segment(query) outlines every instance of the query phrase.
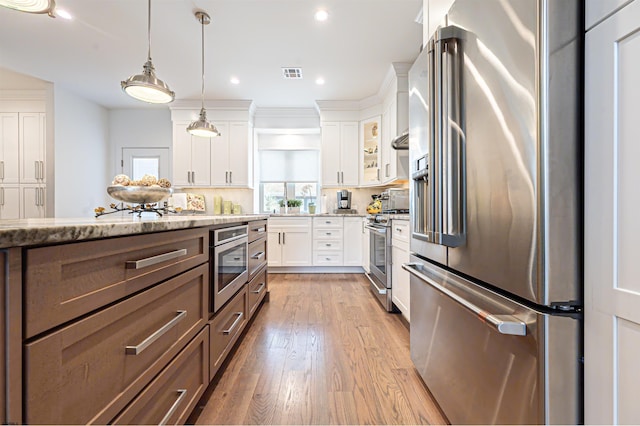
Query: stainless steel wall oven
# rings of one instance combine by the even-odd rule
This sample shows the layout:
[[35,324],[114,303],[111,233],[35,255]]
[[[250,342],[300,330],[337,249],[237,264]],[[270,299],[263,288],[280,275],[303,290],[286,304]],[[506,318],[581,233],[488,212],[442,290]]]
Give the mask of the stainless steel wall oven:
[[211,301],[210,308],[212,314],[216,312],[248,281],[248,229],[246,225],[211,230],[210,259]]

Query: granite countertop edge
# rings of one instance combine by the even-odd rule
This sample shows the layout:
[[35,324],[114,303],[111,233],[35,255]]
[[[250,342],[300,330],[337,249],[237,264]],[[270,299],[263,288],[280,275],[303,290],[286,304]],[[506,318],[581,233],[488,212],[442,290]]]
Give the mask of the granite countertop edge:
[[270,215],[262,214],[253,215],[187,216],[171,216],[159,218],[118,217],[110,218],[105,217],[93,218],[57,218],[14,220],[0,220],[0,249],[5,248],[62,243],[148,233],[210,226],[214,225],[240,223],[257,220],[267,219]]

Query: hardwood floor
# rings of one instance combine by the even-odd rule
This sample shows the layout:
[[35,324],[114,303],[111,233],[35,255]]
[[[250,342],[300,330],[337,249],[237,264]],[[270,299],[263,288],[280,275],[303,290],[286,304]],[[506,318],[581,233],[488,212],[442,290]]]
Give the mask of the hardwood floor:
[[264,304],[212,392],[207,403],[189,420],[198,424],[442,424],[446,421],[413,367],[409,353],[409,333],[398,315],[386,313],[369,292],[367,278],[359,274],[269,274],[270,301]]

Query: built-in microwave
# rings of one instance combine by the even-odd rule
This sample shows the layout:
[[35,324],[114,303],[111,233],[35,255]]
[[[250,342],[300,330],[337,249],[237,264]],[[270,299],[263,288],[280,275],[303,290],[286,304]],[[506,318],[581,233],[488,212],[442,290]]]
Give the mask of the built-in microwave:
[[210,263],[211,298],[210,309],[212,313],[216,312],[229,300],[233,297],[236,293],[248,280],[248,229],[246,225],[211,230]]

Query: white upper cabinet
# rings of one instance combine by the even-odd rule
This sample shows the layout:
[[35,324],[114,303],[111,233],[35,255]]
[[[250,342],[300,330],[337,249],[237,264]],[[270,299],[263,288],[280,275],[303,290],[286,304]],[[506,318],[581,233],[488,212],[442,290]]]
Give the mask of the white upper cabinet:
[[348,121],[346,122],[323,122],[321,125],[322,178],[322,183],[323,187],[353,187],[358,186],[358,121]]
[[210,165],[211,139],[193,136],[186,131],[190,123],[189,121],[181,121],[173,123],[173,185],[177,187],[200,186],[210,186]]
[[250,187],[252,172],[252,159],[250,147],[250,142],[251,138],[249,126],[247,122],[216,122],[215,124],[222,136],[212,139],[211,162],[211,186],[217,186]]
[[19,173],[19,124],[18,113],[0,113],[0,183],[5,184],[16,184],[20,182]]
[[20,183],[36,183],[40,184],[46,182],[45,163],[46,144],[45,113],[19,113],[19,129],[20,151],[21,160],[20,163]]
[[380,116],[376,116],[360,122],[361,148],[361,169],[360,180],[361,186],[379,185],[381,182],[381,172],[380,168],[381,152],[381,129],[382,125]]

